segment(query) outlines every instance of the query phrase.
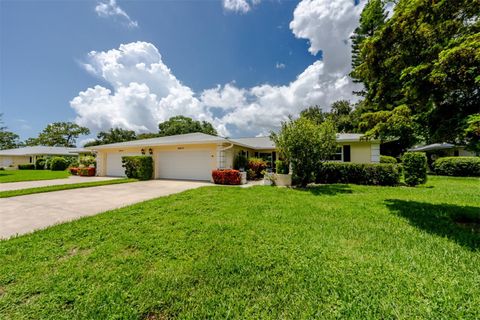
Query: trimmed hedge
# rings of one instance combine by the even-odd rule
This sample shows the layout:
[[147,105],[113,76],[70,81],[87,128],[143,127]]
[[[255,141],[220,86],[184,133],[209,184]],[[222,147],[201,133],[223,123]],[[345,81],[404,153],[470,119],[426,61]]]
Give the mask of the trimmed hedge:
[[125,169],[125,173],[128,178],[132,178],[142,180],[148,180],[152,179],[153,173],[153,158],[149,156],[122,156],[122,165]]
[[380,163],[387,163],[396,164],[398,163],[396,159],[397,158],[395,158],[391,156],[380,155]]
[[83,168],[77,168],[77,174],[80,176],[95,176],[96,171],[94,167],[85,167]]
[[349,183],[365,185],[395,186],[399,184],[401,176],[401,166],[394,164],[364,164],[354,163],[332,162],[327,162],[322,164],[317,168],[316,175],[316,183]]
[[53,157],[50,161],[50,170],[55,171],[63,171],[67,169],[69,165],[69,163],[65,158],[61,157]]
[[40,158],[36,160],[35,165],[35,170],[44,170],[45,168],[46,160],[42,158]]
[[18,167],[19,170],[34,170],[35,168],[35,164],[19,164]]
[[403,168],[404,172],[404,178],[406,185],[413,186],[426,183],[427,179],[427,169],[428,167],[426,154],[422,152],[406,152],[402,157]]
[[212,177],[215,184],[230,185],[240,185],[241,183],[241,178],[240,171],[232,169],[218,169],[212,171]]
[[436,160],[433,164],[434,172],[439,175],[454,176],[473,176],[475,177],[480,176],[480,157],[444,157]]

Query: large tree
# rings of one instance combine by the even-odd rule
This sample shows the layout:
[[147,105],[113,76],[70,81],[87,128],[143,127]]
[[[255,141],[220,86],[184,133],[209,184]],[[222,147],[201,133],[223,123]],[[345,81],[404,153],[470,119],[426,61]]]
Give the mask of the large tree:
[[81,135],[87,135],[91,132],[88,128],[79,126],[80,125],[70,122],[56,122],[50,124],[41,132],[37,138],[31,138],[24,142],[28,145],[60,146],[63,147],[75,147],[76,139]]
[[303,116],[299,118],[287,121],[282,123],[280,132],[271,134],[272,139],[278,148],[280,153],[285,160],[292,165],[293,172],[298,178],[302,187],[306,187],[311,180],[314,173],[320,163],[327,160],[335,152],[336,146],[336,130],[332,120],[327,120],[319,124]]
[[317,105],[309,107],[305,109],[300,112],[300,116],[310,120],[317,124],[320,124],[328,120],[333,122],[338,132],[356,132],[357,130],[358,122],[355,118],[356,116],[353,108],[349,101],[345,100],[339,100],[332,103],[330,107],[330,112],[323,111],[321,107]]
[[191,118],[183,116],[174,116],[168,120],[159,124],[159,136],[169,136],[173,135],[199,132],[213,135],[217,135],[217,132],[211,123],[204,121],[196,121]]
[[405,104],[411,111],[411,116],[416,124],[416,135],[426,142],[462,142],[464,124],[467,117],[477,112],[480,104],[480,20],[478,16],[480,11],[480,2],[469,0],[447,1],[417,0],[399,0],[392,17],[369,37],[362,41],[358,61],[354,62],[352,77],[361,81],[366,89],[363,107],[366,112],[390,111]]
[[3,121],[2,119],[3,115],[4,114],[0,113],[0,150],[16,148],[20,145],[19,138],[19,136],[13,132],[9,131],[7,127],[3,125]]
[[107,131],[102,131],[97,134],[97,138],[93,141],[89,142],[84,145],[85,147],[92,146],[122,142],[136,140],[137,136],[135,132],[131,130],[128,130],[120,128],[112,128]]

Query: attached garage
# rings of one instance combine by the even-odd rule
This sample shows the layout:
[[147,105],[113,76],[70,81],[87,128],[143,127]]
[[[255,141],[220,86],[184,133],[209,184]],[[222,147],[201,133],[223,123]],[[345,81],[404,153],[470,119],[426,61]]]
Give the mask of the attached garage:
[[193,180],[203,180],[207,181],[211,180],[212,164],[212,153],[208,150],[177,150],[173,151],[162,151],[158,152],[156,159],[157,172],[160,179],[170,179]]
[[108,155],[107,153],[106,166],[106,174],[107,176],[118,177],[125,177],[125,168],[123,168],[122,163],[122,157],[125,156],[137,156],[142,154],[140,153],[109,153]]

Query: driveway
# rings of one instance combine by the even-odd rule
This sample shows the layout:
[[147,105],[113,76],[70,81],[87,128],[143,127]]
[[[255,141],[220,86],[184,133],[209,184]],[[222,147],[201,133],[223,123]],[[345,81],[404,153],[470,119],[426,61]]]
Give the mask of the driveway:
[[211,184],[206,182],[158,180],[139,182],[60,191],[0,199],[0,239],[27,233],[56,224],[73,220],[81,217],[94,215],[106,211],[162,196],[173,194]]
[[43,180],[27,181],[18,182],[0,183],[0,191],[5,191],[32,188],[49,186],[69,184],[83,183],[88,182],[103,181],[115,179],[119,179],[114,177],[88,177],[74,176],[70,176],[70,177],[62,179]]

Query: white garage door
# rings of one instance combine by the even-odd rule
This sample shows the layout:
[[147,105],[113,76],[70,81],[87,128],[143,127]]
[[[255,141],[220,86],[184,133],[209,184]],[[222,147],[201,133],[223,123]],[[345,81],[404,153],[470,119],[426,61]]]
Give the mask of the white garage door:
[[106,168],[106,175],[109,176],[118,177],[122,177],[126,176],[125,173],[125,168],[122,167],[122,157],[125,156],[135,156],[142,155],[139,153],[113,153],[107,155]]
[[158,160],[157,167],[160,178],[165,179],[203,180],[211,180],[211,173],[212,169],[211,164],[212,159],[210,151],[186,151],[180,150],[178,151],[162,151],[158,153]]

